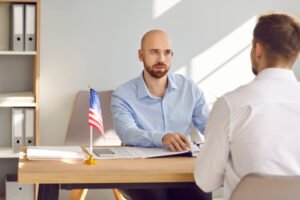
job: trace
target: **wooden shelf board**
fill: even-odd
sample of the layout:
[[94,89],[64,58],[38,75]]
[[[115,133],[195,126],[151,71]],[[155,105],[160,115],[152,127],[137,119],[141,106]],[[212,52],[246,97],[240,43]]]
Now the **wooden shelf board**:
[[35,55],[38,53],[35,51],[0,51],[0,55]]
[[[0,147],[0,158],[17,158],[19,157],[19,153],[13,153],[12,148],[13,147]],[[1,200],[1,197],[0,199]]]

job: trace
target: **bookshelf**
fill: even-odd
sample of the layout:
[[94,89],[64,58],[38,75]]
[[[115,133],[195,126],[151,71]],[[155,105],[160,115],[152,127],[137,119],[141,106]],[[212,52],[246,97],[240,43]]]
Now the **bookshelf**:
[[[34,144],[38,146],[40,139],[40,109],[39,89],[40,55],[40,0],[0,0],[0,200],[5,200],[5,178],[6,174],[17,173],[19,153],[13,152],[12,143],[12,122],[12,110],[15,108],[30,109],[34,109],[33,127],[34,133]],[[12,16],[11,5],[16,3],[26,5],[35,5],[36,9],[35,14],[35,50],[12,51],[10,44],[10,40],[12,39],[11,26]]]

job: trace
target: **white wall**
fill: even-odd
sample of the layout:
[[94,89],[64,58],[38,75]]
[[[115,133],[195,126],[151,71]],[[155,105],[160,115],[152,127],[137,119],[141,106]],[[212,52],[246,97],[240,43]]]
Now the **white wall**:
[[[213,102],[216,97],[252,79],[249,57],[249,53],[254,17],[265,11],[278,11],[289,12],[300,17],[300,7],[298,1],[292,0],[271,0],[267,1],[255,0],[250,1],[230,0],[226,1],[218,0],[203,1],[197,0],[93,0],[87,1],[77,0],[42,0],[41,47],[41,69],[40,74],[41,94],[41,145],[59,145],[63,144],[64,139],[73,99],[77,91],[86,89],[89,84],[97,90],[115,89],[119,85],[141,73],[142,67],[136,56],[143,33],[153,28],[160,28],[168,32],[172,39],[175,53],[172,70],[190,76],[197,82],[207,95],[208,101]],[[295,69],[300,75],[300,66],[298,62]]]

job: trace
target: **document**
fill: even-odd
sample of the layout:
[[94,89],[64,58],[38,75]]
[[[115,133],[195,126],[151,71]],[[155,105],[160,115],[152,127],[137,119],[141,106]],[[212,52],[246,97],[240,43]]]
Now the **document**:
[[[160,157],[179,156],[196,156],[197,154],[200,150],[197,146],[193,146],[192,150],[188,150],[179,152],[172,152],[166,149],[162,148],[149,148],[139,147],[117,146],[115,147],[94,147],[93,153],[93,157],[96,159],[120,159],[127,158],[125,159],[138,158],[156,158]],[[87,146],[85,151],[89,152],[89,148]],[[101,153],[101,152],[106,152],[102,154]]]
[[69,159],[77,159],[82,160],[86,159],[87,155],[80,146],[28,146],[27,149],[27,158],[30,160],[50,160]]
[[[162,148],[149,148],[137,147],[119,146],[107,147],[94,147],[93,154],[94,159],[123,159],[146,158],[154,158],[174,156],[196,156],[197,152],[199,152],[199,149],[188,150],[180,152],[170,152],[169,150]],[[27,146],[27,158],[30,160],[47,160],[70,159],[79,159],[83,160],[89,157],[89,147],[84,147],[84,149],[79,146]]]
[[29,91],[27,92],[19,92],[5,93],[1,93],[0,96],[0,104],[11,103],[34,103],[35,100],[33,92]]

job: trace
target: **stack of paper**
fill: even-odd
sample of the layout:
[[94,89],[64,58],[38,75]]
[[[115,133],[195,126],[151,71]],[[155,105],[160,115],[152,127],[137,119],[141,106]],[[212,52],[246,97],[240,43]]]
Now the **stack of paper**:
[[[179,152],[172,152],[166,149],[162,148],[153,148],[133,147],[124,146],[120,147],[95,147],[93,151],[93,154],[94,158],[99,159],[108,159],[133,158],[153,158],[171,156],[196,156],[197,152],[199,152],[200,149],[197,147],[193,147],[192,150],[188,150]],[[89,147],[85,149],[89,152]],[[109,153],[106,152],[111,152]]]
[[1,93],[0,96],[0,104],[17,104],[15,105],[21,104],[25,104],[34,103],[35,101],[34,97],[33,92],[16,92],[12,93]]
[[29,146],[27,149],[27,158],[30,160],[41,160],[70,159],[80,159],[84,160],[86,158],[85,154],[80,146]]

